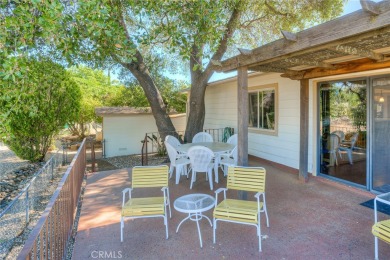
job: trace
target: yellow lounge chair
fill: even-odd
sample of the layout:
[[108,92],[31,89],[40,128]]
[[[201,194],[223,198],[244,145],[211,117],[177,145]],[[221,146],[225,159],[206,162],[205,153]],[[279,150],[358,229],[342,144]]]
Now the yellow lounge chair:
[[[164,224],[166,227],[166,239],[168,239],[168,230],[167,207],[169,208],[170,218],[171,216],[171,209],[170,204],[168,183],[169,171],[169,167],[165,165],[161,166],[144,166],[134,167],[132,170],[132,188],[127,188],[122,191],[123,195],[121,217],[121,242],[123,242],[123,231],[125,218],[141,218],[160,217],[164,218]],[[158,197],[132,198],[131,195],[132,190],[136,188],[149,188],[152,187],[160,188],[164,196]],[[126,193],[128,193],[129,198],[127,202],[125,202],[126,198]]]
[[385,193],[383,194],[377,195],[374,201],[374,205],[375,223],[372,227],[372,234],[374,235],[375,239],[375,259],[377,260],[379,259],[378,252],[378,238],[385,242],[390,244],[390,219],[381,221],[378,222],[377,209],[377,203],[378,201],[385,204],[390,205],[390,193]]
[[[261,251],[261,238],[260,217],[260,213],[264,212],[267,220],[267,227],[269,227],[269,221],[266,207],[265,192],[265,184],[266,170],[261,167],[228,167],[227,188],[219,188],[216,192],[216,204],[213,215],[213,242],[216,243],[216,235],[217,221],[223,221],[242,224],[253,225],[257,227],[257,234],[259,238],[259,251]],[[226,199],[226,190],[236,190],[253,192],[257,192],[254,197],[258,200],[256,201],[252,201],[232,199]],[[218,204],[218,193],[224,191],[224,200]]]

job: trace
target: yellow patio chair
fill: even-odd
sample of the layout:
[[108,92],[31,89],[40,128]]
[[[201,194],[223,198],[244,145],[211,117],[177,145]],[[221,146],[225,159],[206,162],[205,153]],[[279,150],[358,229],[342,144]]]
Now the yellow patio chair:
[[374,235],[375,239],[375,260],[379,259],[378,254],[378,238],[383,241],[389,244],[390,244],[390,219],[381,221],[378,222],[377,209],[377,203],[378,201],[387,205],[390,205],[390,193],[385,193],[383,194],[377,195],[374,201],[374,209],[375,223],[372,227],[372,234]]
[[[125,218],[141,218],[160,217],[164,218],[164,224],[166,227],[166,239],[168,239],[168,230],[167,207],[171,218],[171,209],[170,204],[168,183],[169,171],[169,167],[165,165],[161,166],[137,166],[132,169],[132,188],[127,188],[122,191],[123,195],[121,217],[121,242],[123,242],[123,231]],[[131,195],[132,190],[136,188],[152,188],[150,187],[160,188],[164,195],[160,197],[132,198]],[[126,192],[129,198],[127,202],[125,202],[126,198]]]
[[[228,167],[227,188],[220,188],[215,191],[216,195],[215,209],[213,215],[213,242],[216,243],[216,235],[217,221],[223,221],[242,224],[253,225],[257,227],[257,234],[259,238],[259,251],[261,251],[261,238],[260,215],[263,211],[266,215],[267,227],[269,227],[269,221],[266,207],[265,192],[265,184],[266,170],[261,167]],[[252,201],[233,199],[226,199],[226,190],[236,190],[252,192],[256,192],[255,197],[258,201]],[[224,200],[218,204],[218,193],[224,191]]]

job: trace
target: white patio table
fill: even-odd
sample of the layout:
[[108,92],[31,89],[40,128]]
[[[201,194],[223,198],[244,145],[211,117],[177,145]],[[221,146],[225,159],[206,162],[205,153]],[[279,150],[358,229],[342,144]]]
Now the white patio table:
[[174,204],[174,208],[178,211],[184,213],[188,213],[188,216],[181,221],[176,230],[176,234],[180,227],[183,222],[189,219],[193,221],[196,221],[200,243],[200,247],[202,248],[202,240],[201,233],[199,225],[199,221],[204,217],[208,220],[212,227],[212,221],[206,216],[202,214],[204,212],[213,208],[215,204],[215,200],[212,196],[205,194],[189,194],[180,197],[175,200]]
[[215,182],[218,183],[218,168],[220,156],[218,156],[222,153],[228,152],[232,150],[235,146],[236,145],[222,142],[200,142],[198,143],[191,143],[183,144],[177,147],[177,150],[182,153],[187,153],[190,148],[194,146],[203,146],[208,148],[214,152],[214,166]]

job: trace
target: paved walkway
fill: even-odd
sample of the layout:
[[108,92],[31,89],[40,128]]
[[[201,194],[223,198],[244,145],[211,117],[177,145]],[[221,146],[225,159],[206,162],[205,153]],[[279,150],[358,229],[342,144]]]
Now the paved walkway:
[[[263,216],[262,221],[262,234],[266,236],[263,242],[263,252],[258,252],[256,231],[255,227],[221,222],[217,230],[217,244],[212,243],[212,229],[207,221],[203,220],[200,225],[203,239],[203,248],[199,248],[199,241],[195,222],[184,222],[177,234],[175,231],[178,224],[186,215],[178,212],[172,208],[173,215],[169,222],[169,239],[165,240],[165,229],[162,218],[129,220],[125,222],[124,242],[120,243],[120,210],[122,189],[130,185],[131,169],[125,169],[93,173],[88,178],[73,255],[73,259],[90,259],[102,255],[125,259],[326,259],[374,259],[374,239],[371,233],[374,216],[373,210],[358,204],[374,197],[367,192],[340,184],[318,177],[312,177],[307,185],[298,181],[297,175],[285,172],[272,166],[263,164],[267,171],[266,195],[271,227],[266,227]],[[171,198],[172,204],[175,199],[185,194],[198,192],[214,195],[204,178],[200,174],[193,190],[189,190],[189,181],[183,176],[179,185],[174,185],[174,179],[170,179]],[[380,259],[390,259],[390,246],[380,242]],[[221,177],[221,181],[214,189],[225,186],[226,179]],[[212,217],[212,209],[205,214]],[[381,213],[380,218],[386,218]]]
[[28,164],[28,161],[20,159],[17,155],[6,146],[0,142],[0,180],[2,179],[4,174],[15,169]]

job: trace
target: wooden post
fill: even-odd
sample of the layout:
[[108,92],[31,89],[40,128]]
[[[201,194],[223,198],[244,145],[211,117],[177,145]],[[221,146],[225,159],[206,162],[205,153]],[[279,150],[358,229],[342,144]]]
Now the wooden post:
[[248,84],[247,67],[238,67],[238,91],[237,95],[238,113],[238,151],[238,166],[248,166],[248,106]]
[[301,79],[300,82],[300,147],[299,170],[299,179],[304,182],[308,182],[308,127],[309,107],[308,103],[309,99],[309,79]]
[[[237,112],[238,118],[238,145],[237,149],[238,155],[238,166],[248,166],[248,112],[248,82],[247,67],[239,67],[237,71],[238,73],[238,89],[237,96],[238,114]],[[239,191],[237,196],[241,199],[247,199],[247,193],[243,191]]]

